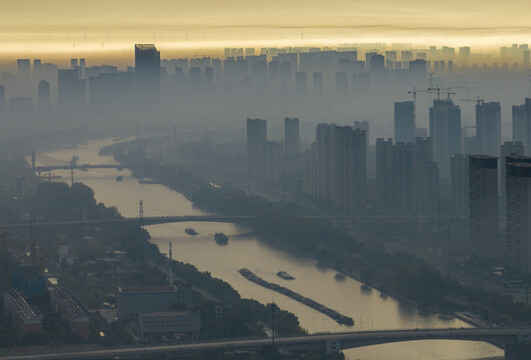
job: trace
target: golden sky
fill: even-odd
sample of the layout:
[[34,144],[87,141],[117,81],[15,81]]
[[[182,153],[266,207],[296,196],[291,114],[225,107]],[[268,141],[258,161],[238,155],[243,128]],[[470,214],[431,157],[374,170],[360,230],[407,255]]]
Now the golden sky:
[[130,53],[134,42],[154,42],[162,52],[190,51],[197,49],[221,48],[230,46],[301,45],[352,43],[359,42],[409,42],[421,45],[460,45],[467,44],[481,48],[518,43],[531,43],[531,0],[364,0],[187,0],[0,0],[0,50],[5,54],[51,54],[57,52],[70,54],[96,52]]

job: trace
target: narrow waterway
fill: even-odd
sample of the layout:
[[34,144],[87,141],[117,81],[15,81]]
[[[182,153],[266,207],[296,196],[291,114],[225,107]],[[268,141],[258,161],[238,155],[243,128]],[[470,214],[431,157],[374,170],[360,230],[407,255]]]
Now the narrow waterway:
[[[436,315],[422,315],[415,309],[392,298],[384,298],[377,290],[363,291],[360,282],[348,277],[343,281],[334,280],[335,271],[316,267],[315,260],[297,258],[276,250],[263,243],[247,228],[234,224],[201,222],[197,223],[182,223],[147,226],[153,241],[163,254],[168,252],[168,243],[172,242],[174,258],[194,265],[202,271],[207,271],[229,283],[244,297],[267,303],[274,300],[280,308],[290,311],[297,315],[302,327],[310,332],[362,330],[469,327],[469,325],[457,319],[443,320]],[[137,179],[133,178],[129,170],[100,169],[74,172],[74,180],[83,182],[94,190],[97,201],[109,206],[116,206],[123,216],[139,216],[139,199],[144,201],[144,216],[204,214],[196,208],[181,194],[164,186],[155,184],[139,184]],[[349,359],[378,360],[382,359],[405,360],[440,360],[477,359],[503,356],[503,351],[493,346],[479,342],[433,340],[391,344],[354,349],[344,352]],[[326,316],[285,296],[264,288],[245,279],[237,270],[244,267],[248,268],[263,279],[280,284],[354,319],[355,327],[342,326]],[[114,164],[112,157],[98,157],[98,149],[113,142],[110,138],[76,148],[37,154],[37,163],[42,166],[68,162],[75,155],[79,157],[79,164]],[[229,245],[218,246],[213,238],[214,233],[222,231],[229,236]],[[277,271],[285,271],[294,276],[296,280],[287,281],[276,276]],[[60,181],[70,182],[70,171],[54,171],[54,174],[64,176]],[[199,234],[195,236],[187,235],[183,230],[188,227],[194,228]],[[120,183],[115,180],[118,175],[125,177]],[[238,329],[228,329],[233,335]]]

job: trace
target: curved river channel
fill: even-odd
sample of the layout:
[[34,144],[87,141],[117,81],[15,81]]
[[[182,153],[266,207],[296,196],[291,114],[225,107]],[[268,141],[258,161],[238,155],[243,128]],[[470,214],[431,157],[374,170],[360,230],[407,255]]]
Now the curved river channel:
[[[156,225],[147,227],[152,239],[162,253],[166,253],[171,240],[175,259],[192,264],[202,271],[207,271],[229,283],[245,298],[252,298],[265,304],[274,300],[279,307],[298,315],[301,326],[311,332],[357,331],[361,330],[470,327],[459,319],[442,320],[436,315],[419,315],[417,310],[390,297],[382,298],[377,290],[362,291],[360,282],[348,277],[343,281],[335,281],[335,270],[315,267],[315,260],[297,258],[276,250],[262,242],[246,228],[235,224],[199,222]],[[137,179],[132,177],[129,170],[99,169],[86,171],[75,171],[74,180],[82,182],[94,190],[97,201],[109,206],[116,206],[122,215],[129,217],[139,216],[139,200],[143,199],[145,216],[205,214],[193,206],[183,195],[162,185],[152,184],[139,184]],[[461,360],[503,358],[503,351],[489,344],[478,342],[432,340],[381,345],[348,350],[344,352],[349,360],[415,360]],[[289,298],[246,280],[237,270],[246,267],[265,280],[280,284],[354,319],[355,327],[342,326],[319,312]],[[114,142],[110,139],[91,142],[75,149],[68,149],[37,154],[37,165],[51,165],[68,162],[75,155],[80,157],[78,164],[115,164],[114,158],[98,156],[98,149]],[[219,247],[213,239],[213,234],[221,231],[230,237],[229,245]],[[292,275],[297,279],[288,281],[277,278],[276,273],[282,270]],[[70,182],[70,171],[53,171],[63,177],[61,181]],[[194,228],[199,234],[195,236],[189,236],[183,231],[188,227]],[[125,176],[121,183],[114,179],[119,175]]]

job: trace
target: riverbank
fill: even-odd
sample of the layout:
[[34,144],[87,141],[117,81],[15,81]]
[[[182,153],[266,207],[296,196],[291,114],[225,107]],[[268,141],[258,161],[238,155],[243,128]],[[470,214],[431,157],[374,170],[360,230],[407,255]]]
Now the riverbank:
[[[363,244],[337,229],[326,221],[311,221],[296,216],[288,203],[271,203],[257,196],[248,196],[240,191],[219,188],[187,171],[178,168],[174,165],[162,164],[145,156],[133,141],[128,143],[112,146],[101,150],[114,156],[115,160],[130,168],[135,176],[143,177],[147,174],[153,179],[170,188],[180,192],[198,208],[213,213],[229,215],[255,215],[258,219],[252,225],[253,230],[269,245],[297,256],[312,257],[321,263],[329,264],[333,268],[348,274],[358,274],[355,278],[376,288],[384,289],[389,294],[411,304],[415,304],[424,311],[432,311],[449,314],[470,309],[481,312],[482,308],[489,307],[489,321],[511,323],[511,317],[524,321],[531,321],[531,313],[519,304],[492,292],[462,285],[450,278],[443,276],[436,270],[427,265],[423,260],[411,255],[398,253],[388,254],[376,243]],[[470,303],[468,307],[463,307],[462,303]]]

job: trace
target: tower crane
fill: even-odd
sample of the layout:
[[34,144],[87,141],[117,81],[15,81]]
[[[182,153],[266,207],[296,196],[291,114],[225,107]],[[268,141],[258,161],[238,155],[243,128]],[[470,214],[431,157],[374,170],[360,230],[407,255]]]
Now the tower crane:
[[447,99],[450,100],[450,95],[455,95],[455,92],[451,92],[450,90],[464,88],[464,86],[460,86],[444,88],[440,88],[437,84],[436,87],[431,87],[426,90],[429,92],[436,92],[437,94],[437,100],[440,100],[440,92],[442,91],[447,93]]
[[476,102],[478,106],[479,105],[482,105],[484,102],[485,101],[478,96],[477,99],[459,99],[459,101],[472,102]]
[[414,118],[416,124],[416,99],[417,93],[428,93],[428,90],[416,90],[416,87],[414,87],[413,90],[408,91],[408,94],[413,94],[414,112]]

